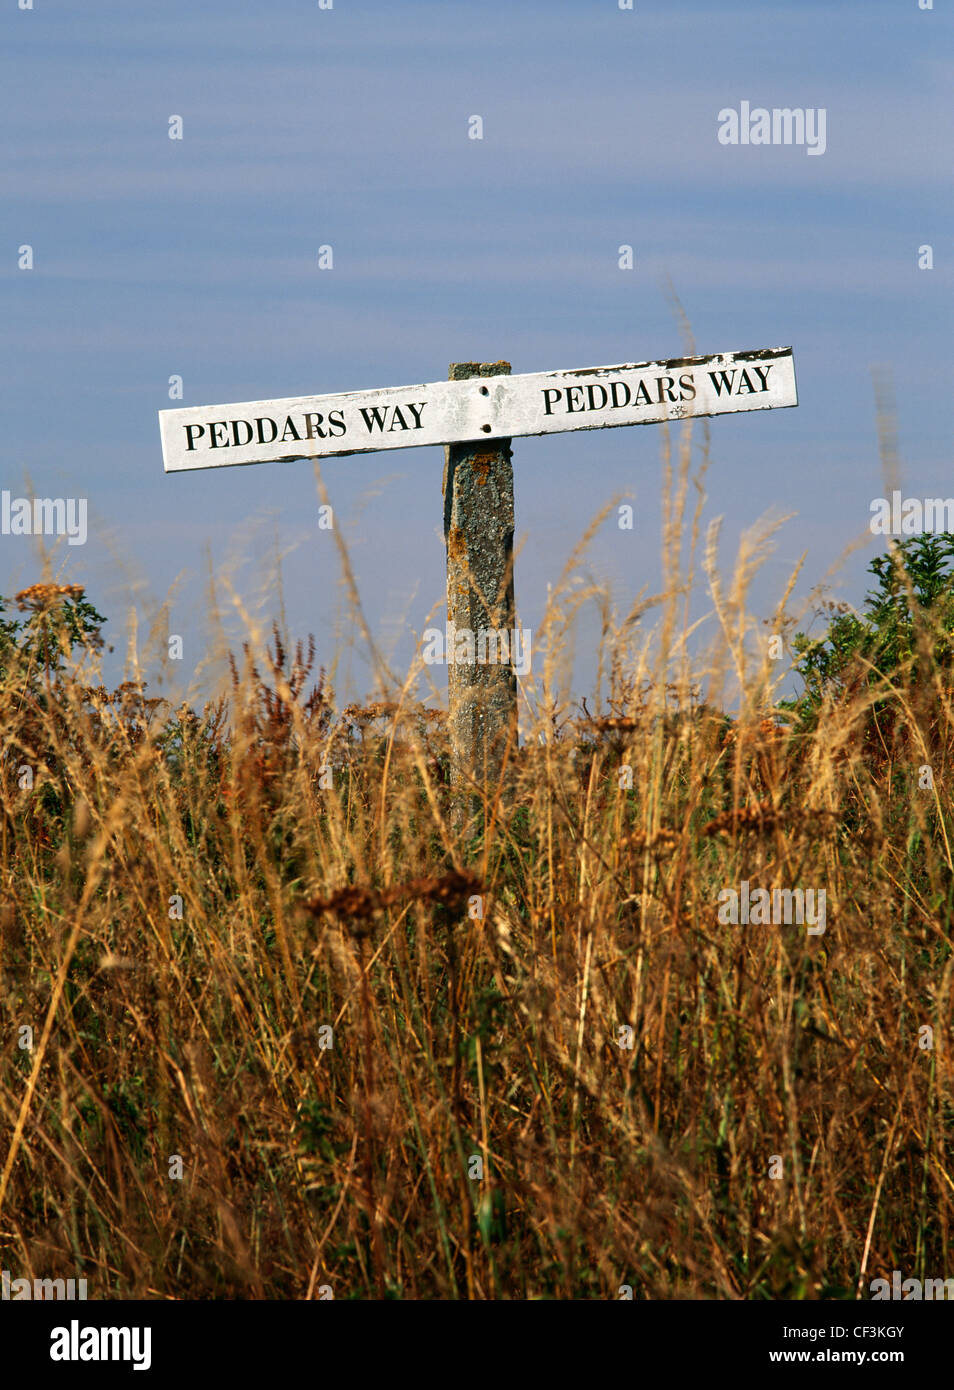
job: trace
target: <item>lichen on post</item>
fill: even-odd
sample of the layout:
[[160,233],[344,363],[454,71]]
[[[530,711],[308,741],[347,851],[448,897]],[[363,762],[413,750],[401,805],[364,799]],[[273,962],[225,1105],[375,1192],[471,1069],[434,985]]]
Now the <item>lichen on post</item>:
[[[488,438],[445,446],[444,531],[447,554],[448,687],[449,719],[453,752],[452,785],[461,790],[469,784],[494,795],[508,747],[516,740],[516,678],[508,639],[504,662],[502,633],[512,636],[515,624],[513,561],[514,501],[510,438]],[[493,363],[453,363],[448,371],[450,381],[510,375],[510,363],[501,361]],[[476,659],[490,654],[490,639],[480,642],[480,634],[494,630],[502,639],[493,643],[494,661]]]

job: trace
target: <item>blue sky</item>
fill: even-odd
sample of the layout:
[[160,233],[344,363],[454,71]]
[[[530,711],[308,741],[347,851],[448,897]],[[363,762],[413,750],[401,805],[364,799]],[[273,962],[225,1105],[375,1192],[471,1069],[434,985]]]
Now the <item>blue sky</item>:
[[[485,0],[481,3],[277,0],[273,4],[38,0],[28,12],[7,0],[0,21],[3,426],[1,486],[19,494],[89,498],[89,541],[55,554],[62,579],[83,583],[109,622],[119,680],[131,603],[146,668],[149,623],[172,590],[168,630],[184,635],[183,688],[212,652],[207,621],[209,570],[232,577],[249,610],[265,621],[283,612],[292,635],[316,634],[320,660],[330,663],[345,611],[333,538],[319,527],[313,470],[307,461],[165,476],[155,412],[174,405],[225,403],[439,380],[452,360],[508,358],[521,373],[678,356],[686,349],[665,285],[679,294],[701,353],[792,344],[799,386],[798,409],[713,419],[705,517],[724,516],[722,554],[728,567],[740,532],[766,514],[792,514],[753,593],[767,615],[804,550],[803,595],[867,529],[871,499],[882,494],[871,368],[881,367],[894,381],[905,495],[953,495],[949,403],[954,51],[950,7],[902,0],[826,3],[643,3],[622,12],[615,0]],[[636,530],[603,527],[586,569],[609,585],[621,606],[660,583],[661,430],[654,426],[514,441],[518,611],[522,625],[537,628],[546,592],[590,517],[617,492],[635,495]],[[444,585],[440,449],[329,459],[322,468],[373,633],[401,670]],[[718,144],[718,111],[741,104],[826,109],[827,151]],[[0,536],[0,594],[39,578],[39,555],[29,538]],[[870,536],[835,579],[837,596],[860,601],[867,562],[883,543]],[[359,653],[338,675],[342,695],[363,693],[369,675]],[[594,614],[581,631],[576,690],[589,689]],[[618,269],[619,245],[633,245],[635,270]],[[918,246],[933,246],[934,270],[918,270]],[[334,247],[334,270],[316,268],[321,244]],[[34,270],[18,270],[18,247],[33,246]],[[183,401],[168,400],[171,375],[184,377]],[[484,140],[467,139],[472,114],[484,119]],[[170,115],[182,116],[184,139],[168,140]]]

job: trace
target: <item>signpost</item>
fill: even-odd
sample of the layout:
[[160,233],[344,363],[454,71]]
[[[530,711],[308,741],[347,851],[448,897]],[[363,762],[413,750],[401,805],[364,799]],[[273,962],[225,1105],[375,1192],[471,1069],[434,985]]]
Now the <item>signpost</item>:
[[[513,541],[514,519],[510,439],[577,430],[617,427],[798,405],[791,348],[772,349],[513,376],[508,362],[451,364],[448,381],[367,391],[159,411],[165,472],[337,456],[399,448],[445,445],[444,527],[447,550],[447,580],[449,717],[455,753],[455,781],[473,779],[492,788],[516,729],[516,676],[511,648],[500,661],[500,641],[514,630]],[[469,634],[472,645],[480,632],[495,634],[494,662],[482,661],[464,641],[464,660],[451,649],[454,632]]]

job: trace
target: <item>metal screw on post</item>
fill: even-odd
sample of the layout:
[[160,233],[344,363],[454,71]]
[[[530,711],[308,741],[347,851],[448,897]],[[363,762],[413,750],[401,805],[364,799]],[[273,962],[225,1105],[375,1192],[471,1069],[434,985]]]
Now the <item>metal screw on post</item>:
[[[509,642],[515,625],[513,561],[514,503],[510,438],[488,438],[446,445],[443,487],[445,540],[447,551],[448,700],[452,753],[451,784],[460,792],[470,784],[494,794],[509,744],[516,739],[516,679]],[[485,379],[510,374],[509,362],[450,364],[449,380]],[[488,397],[493,387],[480,384],[474,390]]]

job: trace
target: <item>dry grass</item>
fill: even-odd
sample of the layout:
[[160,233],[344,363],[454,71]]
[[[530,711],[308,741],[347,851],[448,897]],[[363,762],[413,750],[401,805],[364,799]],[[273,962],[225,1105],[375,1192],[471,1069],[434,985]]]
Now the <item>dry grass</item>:
[[[11,657],[0,694],[2,773],[0,1212],[1,1263],[18,1275],[86,1275],[92,1298],[312,1297],[329,1285],[336,1298],[615,1298],[626,1283],[637,1297],[852,1297],[879,1273],[937,1276],[951,1271],[952,1166],[950,781],[954,726],[948,689],[896,681],[890,738],[871,743],[869,688],[822,710],[816,728],[791,733],[776,715],[778,664],[753,657],[746,592],[768,538],[746,540],[730,583],[722,584],[688,507],[688,444],[668,476],[665,592],[619,617],[599,594],[574,584],[575,556],[535,641],[534,678],[522,693],[525,740],[471,822],[455,822],[443,720],[385,677],[375,705],[339,712],[305,650],[236,665],[229,704],[172,712],[131,684],[110,695],[96,685],[94,652],[49,676]],[[826,889],[828,931],[719,924],[718,891],[741,883]],[[569,704],[563,658],[582,601],[603,603],[600,687],[582,713]],[[719,636],[697,669],[690,660],[688,595],[702,548]],[[918,789],[917,765],[931,764],[936,791]],[[16,1047],[20,1026],[34,1027],[33,1051]],[[934,1049],[918,1047],[921,1026],[934,1029]],[[24,765],[36,771],[32,790],[17,785]],[[735,681],[734,719],[719,714]],[[170,1156],[182,1155],[183,1178],[170,1178]],[[782,606],[772,630],[791,626]]]

